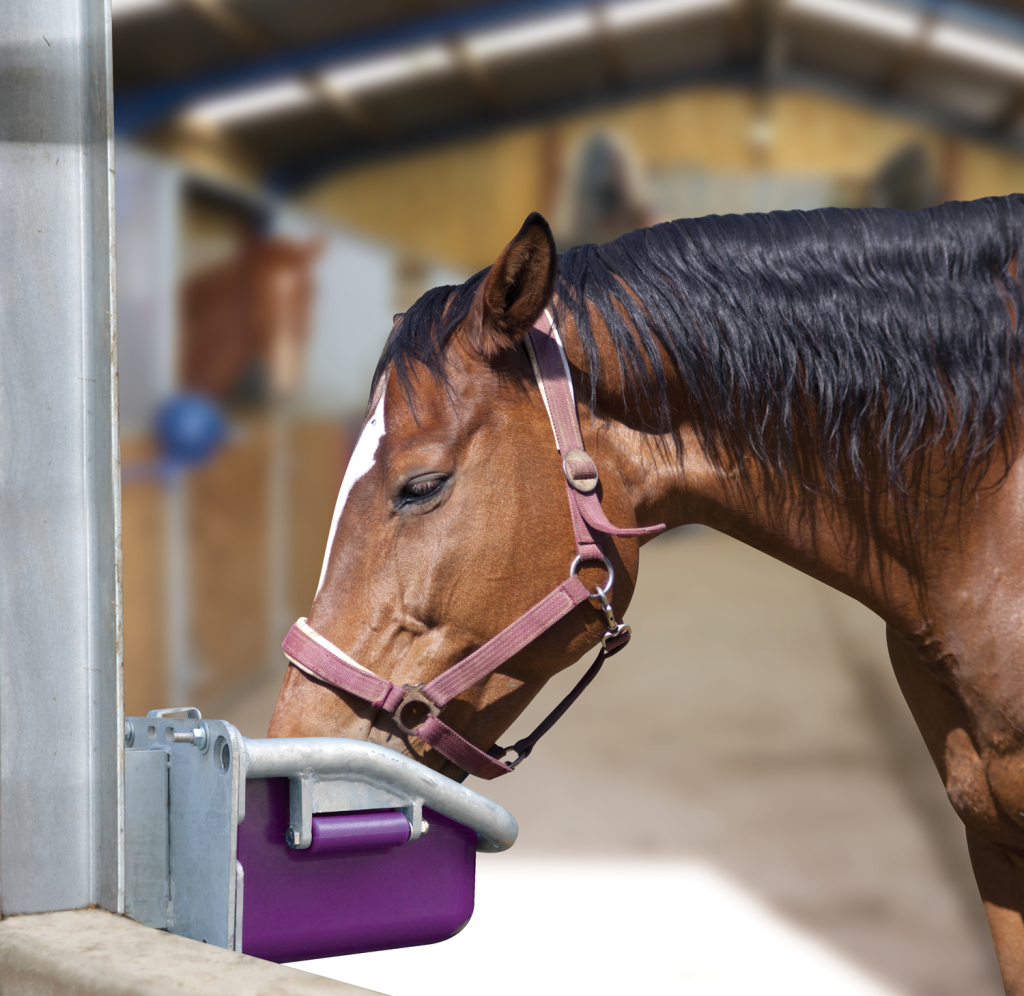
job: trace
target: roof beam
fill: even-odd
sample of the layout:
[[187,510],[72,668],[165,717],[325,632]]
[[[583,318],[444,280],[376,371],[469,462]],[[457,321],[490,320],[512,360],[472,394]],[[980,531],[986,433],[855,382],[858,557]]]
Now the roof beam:
[[993,130],[999,135],[1008,136],[1024,116],[1024,87],[1018,86],[1013,91],[993,126]]
[[473,56],[462,38],[455,38],[450,41],[449,46],[459,70],[470,83],[479,98],[487,109],[496,112],[501,112],[507,110],[508,102],[500,88],[495,82],[492,75],[481,61]]
[[188,7],[200,15],[205,21],[213,26],[224,36],[251,53],[261,53],[269,50],[273,43],[261,32],[255,28],[243,17],[219,0],[180,0]]
[[608,18],[604,7],[598,7],[594,10],[597,27],[597,40],[605,66],[606,72],[611,83],[615,85],[622,84],[626,78],[624,65],[615,41],[614,33],[608,22]]
[[[252,51],[252,58],[240,65],[172,80],[132,91],[115,93],[116,124],[119,132],[130,134],[140,132],[162,121],[196,100],[289,75],[304,75],[343,60],[361,58],[426,41],[456,37],[466,33],[538,14],[581,7],[581,0],[507,0],[487,5],[426,16],[392,27],[375,29],[285,51]],[[220,0],[212,0],[216,7],[226,9]],[[211,8],[210,17],[219,16]]]
[[322,102],[347,124],[366,135],[378,140],[390,138],[390,131],[380,119],[368,113],[365,107],[355,95],[343,89],[328,86],[322,77],[316,74],[305,77],[304,81]]
[[896,94],[903,90],[922,62],[926,53],[928,40],[938,18],[933,11],[927,11],[921,19],[920,27],[916,36],[910,45],[905,49],[883,81],[881,87],[883,93]]

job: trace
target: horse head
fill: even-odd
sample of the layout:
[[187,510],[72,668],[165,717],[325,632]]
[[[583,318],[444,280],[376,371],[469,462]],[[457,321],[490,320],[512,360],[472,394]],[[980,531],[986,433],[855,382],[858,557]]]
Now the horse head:
[[[545,219],[533,213],[490,268],[460,287],[430,291],[396,322],[376,374],[363,428],[341,487],[320,584],[301,638],[328,647],[397,689],[420,688],[470,656],[566,581],[580,545],[567,498],[566,475],[531,359],[528,334],[551,304],[558,264],[554,241]],[[584,596],[557,621],[479,681],[460,692],[438,712],[443,723],[483,751],[491,747],[553,675],[572,664],[602,639],[612,618]],[[341,736],[373,741],[405,753],[456,778],[462,769],[415,733],[431,703],[414,700],[395,710],[395,697],[373,703],[333,685],[314,668],[290,666],[269,727],[271,736]],[[641,482],[625,480],[617,470],[619,449],[636,446],[634,435],[580,403],[583,444],[599,470],[601,507],[612,521],[633,526]],[[615,572],[611,611],[620,619],[634,590],[641,536],[600,536],[601,550]],[[591,593],[607,582],[606,568],[595,554],[579,566],[579,579]]]

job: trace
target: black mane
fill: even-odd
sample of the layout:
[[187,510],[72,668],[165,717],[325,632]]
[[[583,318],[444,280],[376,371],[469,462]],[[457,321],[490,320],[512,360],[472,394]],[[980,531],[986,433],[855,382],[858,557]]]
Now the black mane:
[[[889,209],[795,211],[685,219],[636,231],[605,245],[583,245],[561,255],[556,292],[560,314],[571,313],[579,329],[592,402],[601,368],[588,305],[607,323],[627,385],[626,403],[653,414],[652,432],[671,432],[674,399],[668,399],[658,345],[668,353],[682,383],[705,450],[718,461],[740,461],[745,453],[773,471],[806,477],[796,458],[807,441],[832,486],[851,480],[867,484],[867,465],[880,457],[891,490],[904,491],[909,475],[935,452],[948,462],[951,477],[964,480],[973,469],[987,464],[1008,426],[1010,410],[1019,402],[1024,300],[1018,278],[1024,229],[1024,196],[1014,195],[909,212]],[[444,352],[450,336],[466,316],[485,270],[460,286],[434,288],[412,307],[392,333],[378,367],[378,375],[392,362],[408,386],[408,359],[420,360],[444,380]]]

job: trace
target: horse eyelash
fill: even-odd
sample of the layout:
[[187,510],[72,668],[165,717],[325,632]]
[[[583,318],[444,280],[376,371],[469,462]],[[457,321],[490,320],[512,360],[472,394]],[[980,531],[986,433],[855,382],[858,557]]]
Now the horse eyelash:
[[414,481],[408,482],[403,488],[401,493],[395,501],[395,507],[400,508],[426,501],[435,496],[448,478],[443,477],[430,478],[420,483],[429,483],[435,485],[426,494],[415,494],[410,491],[410,486],[418,482]]

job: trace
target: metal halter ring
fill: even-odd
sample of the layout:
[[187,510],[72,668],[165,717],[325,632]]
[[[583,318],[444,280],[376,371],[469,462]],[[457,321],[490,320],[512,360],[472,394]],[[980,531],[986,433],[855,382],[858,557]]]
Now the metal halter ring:
[[437,717],[441,711],[439,707],[420,692],[425,684],[421,682],[414,685],[403,685],[406,694],[394,711],[393,715],[396,723],[401,730],[408,735],[417,735],[416,728],[411,728],[405,725],[401,718],[404,709],[410,704],[419,703],[425,706],[431,716]]
[[[603,564],[608,576],[604,586],[598,586],[597,590],[589,596],[591,600],[606,601],[609,592],[611,592],[614,582],[614,571],[613,566],[607,557],[602,555]],[[577,575],[581,562],[581,556],[576,556],[570,567],[570,578]]]

